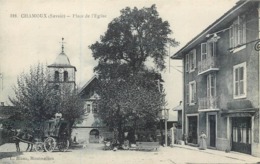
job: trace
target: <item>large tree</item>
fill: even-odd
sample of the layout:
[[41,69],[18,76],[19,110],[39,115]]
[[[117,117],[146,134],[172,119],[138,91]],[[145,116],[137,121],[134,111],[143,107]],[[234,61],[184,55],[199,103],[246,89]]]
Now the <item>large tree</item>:
[[49,73],[46,67],[41,64],[31,67],[29,73],[22,73],[17,79],[17,84],[14,89],[15,96],[9,98],[15,109],[14,113],[16,113],[13,119],[18,122],[20,119],[22,125],[34,128],[39,128],[43,122],[54,117],[55,113],[60,112],[62,113],[64,118],[70,122],[70,127],[72,127],[74,122],[81,117],[84,113],[83,102],[78,96],[74,90],[65,86],[58,89],[53,85],[48,82],[48,77]]
[[165,59],[167,55],[167,46],[175,46],[179,43],[168,36],[172,33],[169,23],[166,21],[164,21],[160,18],[155,5],[150,6],[152,7],[147,8],[137,9],[136,7],[132,9],[128,7],[122,10],[120,16],[114,19],[109,23],[107,31],[106,30],[105,35],[101,36],[100,41],[95,43],[90,46],[94,58],[99,61],[98,66],[94,69],[101,75],[107,77],[112,78],[116,75],[122,76],[126,76],[134,74],[138,72],[144,68],[145,63],[148,59],[152,59],[157,69],[162,70],[165,68]]
[[[121,11],[121,15],[110,22],[107,31],[100,38],[100,40],[90,46],[95,60],[98,60],[98,65],[93,69],[99,76],[101,83],[101,99],[99,103],[100,110],[99,112],[103,120],[112,128],[116,128],[119,132],[119,139],[122,138],[123,128],[126,126],[130,126],[135,129],[137,128],[154,129],[158,120],[158,114],[165,104],[165,95],[162,91],[158,89],[158,82],[155,80],[161,80],[159,71],[165,70],[165,59],[167,55],[167,46],[175,46],[179,43],[170,37],[171,31],[169,23],[161,19],[154,4],[150,7],[140,9],[127,7]],[[148,61],[153,61],[155,67],[149,68],[147,65]]]

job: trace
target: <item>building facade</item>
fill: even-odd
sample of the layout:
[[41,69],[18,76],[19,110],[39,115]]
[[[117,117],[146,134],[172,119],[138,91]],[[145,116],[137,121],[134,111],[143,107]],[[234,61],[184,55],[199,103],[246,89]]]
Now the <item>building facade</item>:
[[204,30],[171,57],[173,59],[179,59],[183,61],[184,69],[183,83],[184,87],[183,108],[183,132],[189,145],[199,145],[199,136],[202,130],[207,134],[207,147],[225,151],[235,151],[260,156],[260,151],[259,138],[260,134],[259,127],[259,114],[260,98],[259,93],[260,83],[259,79],[260,65],[259,51],[260,29],[260,1],[240,1],[231,9]]
[[93,76],[79,91],[79,96],[83,99],[85,103],[84,107],[86,110],[82,122],[77,124],[73,127],[72,137],[75,142],[82,143],[102,143],[103,140],[111,135],[111,132],[108,131],[108,129],[103,123],[98,114],[98,101],[100,100],[100,96],[98,92],[99,82],[97,76]]

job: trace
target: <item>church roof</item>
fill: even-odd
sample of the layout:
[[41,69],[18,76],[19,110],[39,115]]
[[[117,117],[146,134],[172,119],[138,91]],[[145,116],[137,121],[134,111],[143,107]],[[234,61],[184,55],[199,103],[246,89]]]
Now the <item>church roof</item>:
[[52,66],[71,66],[70,61],[66,54],[63,52],[61,52],[56,58],[53,64],[49,65]]
[[53,64],[52,64],[47,67],[59,67],[74,68],[76,71],[76,67],[71,65],[70,62],[69,58],[68,57],[64,52],[64,47],[63,42],[64,38],[62,38],[62,51],[56,58]]
[[97,75],[95,75],[88,81],[87,82],[79,91],[80,94],[83,94],[84,90],[87,90],[90,86],[91,88],[90,84],[95,81],[98,80]]

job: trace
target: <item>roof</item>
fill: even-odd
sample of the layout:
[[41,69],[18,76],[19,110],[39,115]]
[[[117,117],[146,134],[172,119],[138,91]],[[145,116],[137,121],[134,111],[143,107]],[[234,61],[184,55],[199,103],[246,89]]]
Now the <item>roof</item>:
[[207,34],[211,34],[219,30],[223,30],[223,28],[227,28],[227,23],[234,19],[240,13],[244,12],[246,9],[245,5],[249,5],[252,4],[248,2],[252,2],[253,3],[257,1],[251,0],[241,0],[237,2],[236,5],[229,10],[222,16],[210,25],[204,30],[191,40],[183,47],[177,52],[173,55],[170,57],[173,59],[181,59],[183,58],[183,54],[190,50],[195,46],[201,42],[206,39]]
[[57,56],[53,64],[52,64],[47,67],[55,67],[59,68],[63,67],[68,68],[74,68],[76,71],[76,67],[71,65],[70,62],[69,58],[68,57],[64,52],[64,48],[63,43],[64,38],[62,38],[62,49],[61,53]]
[[182,105],[179,105],[175,107],[171,110],[176,111],[181,111],[182,109]]
[[54,63],[48,66],[49,67],[69,67],[76,68],[70,64],[70,61],[66,54],[63,52],[61,52],[56,58],[54,62],[52,62]]
[[56,58],[53,64],[56,65],[71,65],[69,59],[65,53],[63,52],[59,54]]
[[98,79],[97,76],[98,75],[94,75],[90,80],[88,80],[86,84],[79,90],[79,94],[82,94],[83,90],[88,87],[90,83],[93,83],[91,82]]

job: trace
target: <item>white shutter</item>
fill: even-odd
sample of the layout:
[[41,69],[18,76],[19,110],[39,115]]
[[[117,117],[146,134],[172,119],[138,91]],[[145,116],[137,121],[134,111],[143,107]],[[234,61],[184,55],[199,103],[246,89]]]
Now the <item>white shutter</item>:
[[193,55],[194,67],[194,68],[198,67],[195,65],[197,64],[196,61],[196,49],[193,50]]
[[197,97],[197,93],[196,80],[194,83],[194,92],[193,90],[194,94],[193,92],[194,96],[194,103],[196,103],[197,99],[196,101]]
[[242,26],[242,32],[243,38],[242,43],[245,44],[246,42],[246,22],[244,19]]
[[189,54],[186,54],[186,72],[189,72]]
[[234,36],[233,31],[233,27],[234,29],[233,25],[232,25],[229,30],[229,41],[230,39],[229,43],[229,47],[232,48],[234,47],[234,38],[233,34]]
[[189,84],[187,84],[186,87],[186,104],[189,104]]

